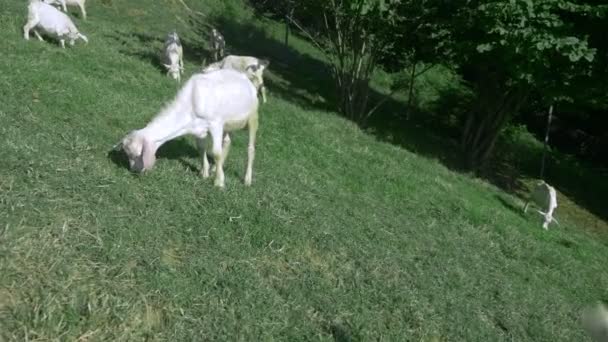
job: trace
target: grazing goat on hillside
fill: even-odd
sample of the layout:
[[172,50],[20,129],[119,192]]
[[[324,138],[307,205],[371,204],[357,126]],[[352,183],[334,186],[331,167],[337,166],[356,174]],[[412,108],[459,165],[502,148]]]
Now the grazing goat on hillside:
[[211,32],[210,41],[211,50],[213,57],[214,62],[218,62],[219,58],[224,58],[225,40],[223,36],[217,29],[213,28]]
[[183,49],[179,38],[176,32],[171,32],[167,37],[164,44],[163,55],[163,65],[167,70],[167,74],[177,81],[181,81],[181,74],[183,71]]
[[594,308],[588,308],[583,312],[582,319],[582,323],[583,327],[592,338],[596,342],[608,342],[608,310],[603,304],[599,304]]
[[44,0],[44,2],[50,5],[56,5],[61,6],[64,12],[67,12],[67,7],[66,5],[74,6],[78,6],[80,9],[82,16],[83,19],[86,20],[85,0]]
[[23,28],[24,39],[29,40],[29,32],[33,29],[35,34],[40,41],[44,41],[37,30],[40,29],[44,32],[59,39],[62,48],[65,48],[65,39],[69,41],[70,45],[74,45],[75,40],[81,39],[88,43],[88,39],[80,33],[69,17],[52,6],[37,0],[30,0],[28,7],[28,18],[27,22]]
[[543,228],[547,230],[549,224],[553,221],[559,224],[559,223],[553,216],[554,211],[557,207],[557,197],[555,189],[551,186],[541,180],[534,188],[530,196],[530,198],[526,203],[524,207],[524,212],[526,212],[531,202],[534,202],[541,210],[536,211],[544,216]]
[[209,132],[212,142],[212,154],[215,160],[215,186],[224,187],[224,178],[223,165],[229,150],[230,142],[229,132],[247,127],[249,132],[248,156],[247,167],[244,181],[246,185],[251,185],[256,133],[258,126],[258,100],[255,87],[245,74],[232,70],[219,70],[192,76],[178,93],[175,99],[158,114],[152,120],[147,126],[142,129],[131,131],[114,149],[124,149],[128,157],[131,171],[142,172],[153,168],[155,161],[155,154],[158,148],[169,140],[185,135],[195,135],[204,164],[200,174],[206,179],[209,175],[209,163],[207,159],[205,139]]
[[260,92],[262,97],[263,103],[266,103],[266,89],[264,85],[263,74],[264,70],[268,67],[270,61],[263,59],[259,59],[254,57],[246,56],[228,55],[220,61],[203,67],[202,72],[204,73],[220,69],[233,69],[248,74],[253,84]]

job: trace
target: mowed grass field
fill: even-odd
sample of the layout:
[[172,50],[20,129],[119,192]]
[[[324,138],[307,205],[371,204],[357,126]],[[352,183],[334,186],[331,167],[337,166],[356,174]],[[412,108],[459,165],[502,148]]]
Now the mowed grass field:
[[[201,23],[223,16],[228,24],[249,13],[235,1],[92,0],[87,6],[89,20],[81,21],[77,9],[70,12],[90,43],[63,50],[54,42],[24,41],[21,30],[26,18],[26,1],[5,0],[0,15],[3,38],[0,63],[0,341],[203,341],[207,340],[436,341],[587,341],[580,324],[581,309],[598,301],[608,301],[608,242],[557,210],[561,225],[543,232],[539,215],[521,213],[522,202],[486,183],[449,170],[440,163],[379,140],[328,110],[288,80],[311,79],[300,67],[314,52],[301,50],[303,60],[271,60],[268,104],[262,105],[252,188],[243,186],[247,133],[236,132],[226,166],[226,188],[223,192],[198,176],[200,161],[192,138],[181,138],[160,148],[156,169],[140,177],[129,172],[123,156],[110,150],[130,130],[143,127],[176,92],[178,86],[159,69],[157,56],[166,33],[175,27],[183,38],[186,55],[186,78],[200,68],[205,44]],[[308,45],[292,36],[290,49],[305,49]],[[269,43],[275,28],[259,24]],[[292,74],[277,72],[291,65]]]

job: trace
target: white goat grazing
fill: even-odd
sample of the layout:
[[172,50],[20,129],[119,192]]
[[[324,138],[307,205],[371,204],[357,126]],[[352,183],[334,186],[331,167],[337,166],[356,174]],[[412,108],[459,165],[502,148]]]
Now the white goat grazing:
[[37,0],[30,0],[28,7],[28,20],[23,28],[24,34],[24,39],[29,40],[29,32],[33,29],[38,39],[44,41],[36,29],[40,29],[48,34],[57,37],[60,41],[62,47],[65,48],[65,38],[69,41],[70,45],[74,45],[75,40],[80,38],[87,43],[88,39],[80,33],[69,17],[52,6]]
[[530,199],[526,203],[524,208],[524,212],[526,212],[531,202],[534,202],[541,210],[536,211],[544,216],[543,228],[548,230],[548,225],[553,221],[559,224],[559,222],[553,217],[553,213],[557,206],[557,197],[555,189],[551,186],[541,180],[539,183],[537,183],[531,194]]
[[78,6],[79,7],[82,14],[82,18],[86,20],[86,15],[85,4],[86,0],[44,0],[45,3],[52,5],[56,5],[61,6],[64,12],[67,12],[67,7],[66,5],[74,6]]
[[220,61],[203,67],[202,72],[204,73],[215,70],[222,69],[233,69],[248,74],[253,84],[260,92],[262,97],[263,103],[266,103],[266,89],[264,85],[263,74],[264,70],[268,67],[270,61],[263,59],[259,59],[255,57],[246,56],[228,55]]
[[167,37],[165,41],[163,53],[163,64],[167,69],[167,74],[177,81],[181,81],[181,74],[183,71],[183,49],[179,38],[176,32],[171,32]]
[[224,37],[223,36],[217,29],[213,28],[211,33],[210,40],[210,44],[213,56],[213,59],[216,63],[219,59],[224,57],[225,41]]
[[608,341],[608,310],[603,304],[599,304],[594,308],[588,308],[583,311],[582,319],[582,323],[583,327],[592,338],[596,342],[604,342]]
[[255,88],[246,75],[233,70],[220,70],[203,74],[196,74],[190,78],[179,92],[173,102],[167,106],[144,128],[130,132],[114,149],[124,149],[128,157],[131,171],[142,172],[153,168],[155,161],[155,154],[158,148],[169,140],[185,135],[195,135],[204,164],[200,174],[206,179],[209,175],[209,163],[207,159],[205,139],[209,132],[212,142],[212,154],[215,160],[215,186],[224,187],[224,178],[223,165],[229,150],[230,142],[229,132],[247,127],[249,132],[248,156],[247,167],[244,181],[246,185],[251,185],[256,133],[258,125],[258,100]]

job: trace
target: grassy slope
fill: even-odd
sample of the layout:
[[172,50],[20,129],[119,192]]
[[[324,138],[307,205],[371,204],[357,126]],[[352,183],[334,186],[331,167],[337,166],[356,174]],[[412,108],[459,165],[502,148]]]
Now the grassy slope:
[[[524,340],[545,341],[579,341],[585,338],[577,320],[581,307],[598,299],[608,300],[607,245],[570,223],[544,233],[537,218],[518,214],[519,201],[481,182],[451,172],[438,163],[377,140],[331,113],[308,109],[275,95],[262,109],[253,188],[245,188],[241,181],[244,169],[246,134],[236,134],[227,164],[227,190],[219,191],[196,175],[199,163],[192,139],[180,139],[162,148],[156,170],[141,177],[131,175],[118,158],[107,151],[128,130],[142,126],[175,92],[175,85],[150,63],[161,36],[174,26],[184,32],[189,18],[178,1],[163,2],[114,0],[90,2],[88,22],[77,22],[92,43],[62,50],[53,44],[22,40],[20,31],[25,12],[21,1],[10,1],[0,16],[5,38],[0,68],[0,145],[0,340],[48,339],[133,340],[270,339],[474,341]],[[186,72],[191,73],[198,67],[189,61]],[[217,1],[206,8],[222,9]]]

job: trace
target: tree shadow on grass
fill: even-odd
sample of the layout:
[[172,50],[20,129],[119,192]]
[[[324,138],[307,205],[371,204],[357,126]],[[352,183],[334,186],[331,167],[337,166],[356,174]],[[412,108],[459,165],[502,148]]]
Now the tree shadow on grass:
[[522,207],[515,203],[510,199],[505,198],[504,196],[498,195],[494,195],[494,196],[503,206],[511,211],[516,214],[525,219],[527,219],[527,217],[523,211],[523,207]]
[[[265,31],[250,23],[240,23],[227,18],[218,18],[213,23],[225,37],[227,54],[252,56],[269,60],[270,64],[265,75],[265,82],[269,91],[289,100],[305,108],[311,108],[325,110],[334,110],[332,103],[335,103],[333,83],[329,67],[326,63],[295,50],[272,38]],[[184,52],[202,59],[207,58],[208,63],[211,62],[207,44],[200,41],[187,40],[182,43],[189,48]],[[197,16],[192,16],[190,20],[191,26],[195,28],[195,37],[207,37],[208,18],[204,20]]]

